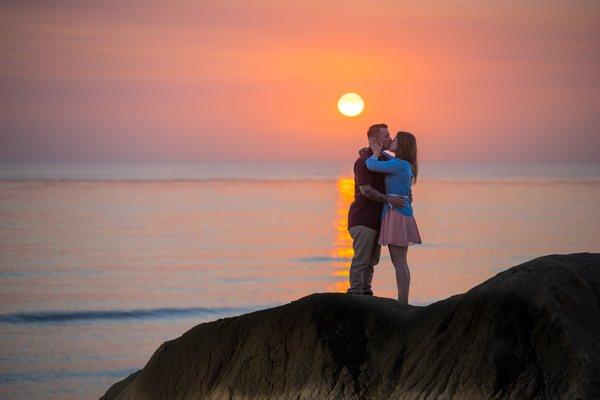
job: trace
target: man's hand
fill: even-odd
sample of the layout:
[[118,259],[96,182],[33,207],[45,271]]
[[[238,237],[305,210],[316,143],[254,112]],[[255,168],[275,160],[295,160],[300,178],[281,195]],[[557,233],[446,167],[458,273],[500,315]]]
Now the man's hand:
[[394,207],[401,208],[404,206],[404,198],[400,196],[389,196],[388,194],[387,198],[387,202]]

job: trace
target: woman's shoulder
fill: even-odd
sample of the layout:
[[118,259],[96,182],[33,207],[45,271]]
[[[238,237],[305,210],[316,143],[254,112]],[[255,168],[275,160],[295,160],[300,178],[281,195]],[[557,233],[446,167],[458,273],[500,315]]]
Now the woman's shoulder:
[[411,164],[407,161],[401,158],[396,158],[398,157],[394,158],[398,163],[400,165],[405,168],[407,167],[411,167]]
[[393,157],[388,160],[391,166],[393,163],[393,168],[398,172],[400,172],[405,169],[404,162],[405,164],[405,161],[401,159],[396,157]]
[[412,174],[412,167],[411,163],[406,160],[399,158],[396,159],[400,161],[399,162],[402,168],[410,173],[411,176]]
[[404,159],[399,159],[403,164],[404,165],[405,165],[410,167],[411,165],[412,164],[408,161]]

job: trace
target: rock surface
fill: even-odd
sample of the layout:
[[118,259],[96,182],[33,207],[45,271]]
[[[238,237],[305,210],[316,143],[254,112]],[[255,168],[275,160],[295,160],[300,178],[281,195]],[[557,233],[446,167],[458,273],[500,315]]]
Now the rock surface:
[[566,255],[551,255],[535,259],[504,271],[466,292],[424,307],[400,305],[392,299],[341,294],[314,294],[282,306],[196,326],[177,339],[165,342],[155,352],[144,368],[112,386],[101,399],[389,399],[600,399],[600,254],[581,253]]

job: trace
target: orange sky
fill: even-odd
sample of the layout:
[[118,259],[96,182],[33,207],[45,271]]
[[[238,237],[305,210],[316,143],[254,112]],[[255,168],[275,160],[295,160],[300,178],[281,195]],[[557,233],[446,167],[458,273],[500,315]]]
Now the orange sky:
[[[97,1],[40,1],[4,1],[0,6],[0,160],[75,160],[352,159],[365,140],[365,131],[371,123],[387,122],[393,130],[409,130],[417,136],[422,161],[475,161],[512,162],[547,161],[600,162],[600,4],[596,1],[315,1]],[[349,120],[336,111],[337,97],[347,91],[359,92],[367,102],[363,115]]]

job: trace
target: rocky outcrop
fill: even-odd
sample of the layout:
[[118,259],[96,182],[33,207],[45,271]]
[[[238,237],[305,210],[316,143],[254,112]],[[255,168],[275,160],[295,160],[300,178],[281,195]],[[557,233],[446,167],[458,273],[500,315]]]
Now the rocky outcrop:
[[600,399],[600,254],[581,253],[568,255],[551,255],[535,259],[502,272],[465,293],[422,307],[401,305],[392,299],[341,294],[314,294],[286,305],[196,326],[177,339],[163,343],[156,351],[143,369],[111,387],[103,399],[389,399]]

